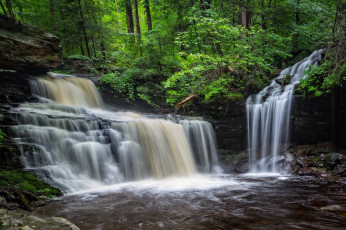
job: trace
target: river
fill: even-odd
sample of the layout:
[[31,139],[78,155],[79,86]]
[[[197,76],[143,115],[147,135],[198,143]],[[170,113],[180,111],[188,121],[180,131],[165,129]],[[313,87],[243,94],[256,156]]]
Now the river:
[[211,176],[196,175],[186,178],[169,178],[162,180],[148,180],[118,184],[113,186],[102,187],[66,195],[36,210],[36,213],[49,216],[61,216],[67,218],[82,229],[101,229],[105,230],[128,229],[273,229],[345,229],[346,223],[346,182],[330,181],[308,177],[297,177],[273,175],[256,176],[249,174],[234,176],[223,174]]

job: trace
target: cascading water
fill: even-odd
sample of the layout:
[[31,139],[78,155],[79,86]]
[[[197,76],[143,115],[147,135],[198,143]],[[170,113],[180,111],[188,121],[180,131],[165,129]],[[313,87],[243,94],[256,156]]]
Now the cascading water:
[[172,176],[187,176],[199,172],[208,173],[214,171],[217,167],[217,158],[213,131],[210,124],[204,121],[183,120],[174,122],[162,119],[151,119],[139,114],[120,112],[116,113],[102,110],[102,100],[92,82],[86,79],[69,77],[61,78],[40,78],[31,82],[32,92],[37,95],[39,102],[23,104],[13,110],[14,115],[19,124],[11,127],[13,139],[20,147],[22,152],[21,159],[26,168],[38,172],[49,181],[59,187],[65,192],[72,192],[99,186],[149,178],[162,178]]
[[[276,164],[280,146],[289,142],[289,134],[291,107],[293,99],[293,92],[295,87],[299,82],[299,80],[305,77],[304,70],[310,65],[317,65],[321,57],[322,49],[314,52],[308,57],[292,66],[283,70],[278,77],[273,80],[270,85],[265,88],[256,95],[249,96],[246,102],[247,119],[248,127],[248,144],[250,152],[249,156],[250,168],[251,172],[277,172],[277,164]],[[287,79],[288,76],[290,79],[289,84],[285,85],[279,83]]]

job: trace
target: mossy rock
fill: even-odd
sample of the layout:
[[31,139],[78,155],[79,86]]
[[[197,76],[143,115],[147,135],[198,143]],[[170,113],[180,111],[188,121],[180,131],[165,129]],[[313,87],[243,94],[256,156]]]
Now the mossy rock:
[[0,168],[0,187],[8,187],[17,189],[33,193],[38,196],[45,196],[50,197],[62,195],[61,191],[53,187],[48,184],[37,179],[33,174],[26,172],[18,170],[1,170]]

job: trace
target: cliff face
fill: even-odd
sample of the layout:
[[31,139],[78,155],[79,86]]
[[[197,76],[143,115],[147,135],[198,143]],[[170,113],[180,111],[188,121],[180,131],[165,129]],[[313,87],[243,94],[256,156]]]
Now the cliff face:
[[18,21],[9,18],[2,15],[0,15],[0,72],[6,72],[37,73],[43,73],[50,69],[55,68],[60,65],[62,57],[62,50],[61,50],[59,38],[51,34],[42,31],[38,29],[27,26]]
[[[319,160],[323,162],[325,160],[321,154],[334,154],[335,152],[346,153],[346,88],[341,88],[328,95],[321,97],[313,97],[304,99],[296,95],[291,111],[290,130],[290,146],[282,146],[281,152],[286,154],[282,159],[289,159],[288,165],[292,165],[291,170],[298,174],[309,174],[309,167]],[[196,116],[203,116],[209,118],[213,124],[215,129],[217,139],[218,149],[220,159],[227,171],[242,173],[248,171],[248,145],[247,120],[246,116],[245,103],[230,103],[214,106],[209,106],[197,104],[187,106],[179,111],[186,111],[183,115]],[[339,164],[337,172],[343,173],[346,168],[346,155],[344,154],[341,158],[336,160],[335,167]],[[301,158],[306,160],[306,164],[294,163]],[[321,146],[328,146],[328,152],[320,151]],[[289,152],[293,149],[298,149],[297,151]],[[309,165],[309,160],[314,161]],[[304,152],[299,150],[304,148]]]

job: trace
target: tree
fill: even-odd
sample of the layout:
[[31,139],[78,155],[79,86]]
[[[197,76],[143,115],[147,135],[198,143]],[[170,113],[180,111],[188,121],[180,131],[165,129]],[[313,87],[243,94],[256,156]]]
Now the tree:
[[[81,3],[81,0],[78,0],[79,11],[81,19],[80,24],[83,32],[85,44],[86,46],[88,56],[90,59],[91,55],[89,45],[88,39],[85,26],[85,20],[83,14]],[[83,50],[82,48],[82,52],[83,54]]]
[[12,7],[11,0],[6,0],[6,4],[8,11],[9,14],[11,18],[15,19],[15,18]]
[[150,8],[149,0],[145,0],[144,7],[146,12],[147,20],[148,31],[151,31],[152,29],[152,21],[151,17]]
[[135,15],[136,30],[137,36],[137,41],[139,48],[140,52],[140,56],[142,56],[141,41],[141,32],[139,19],[138,6],[138,1],[136,0],[132,0],[134,1]]
[[133,36],[134,32],[134,28],[133,17],[132,7],[131,0],[125,0],[126,17],[127,23],[128,34],[130,35],[130,43],[133,44],[134,42]]
[[0,2],[0,5],[2,9],[5,16],[7,16],[7,13],[3,4],[1,0]]

